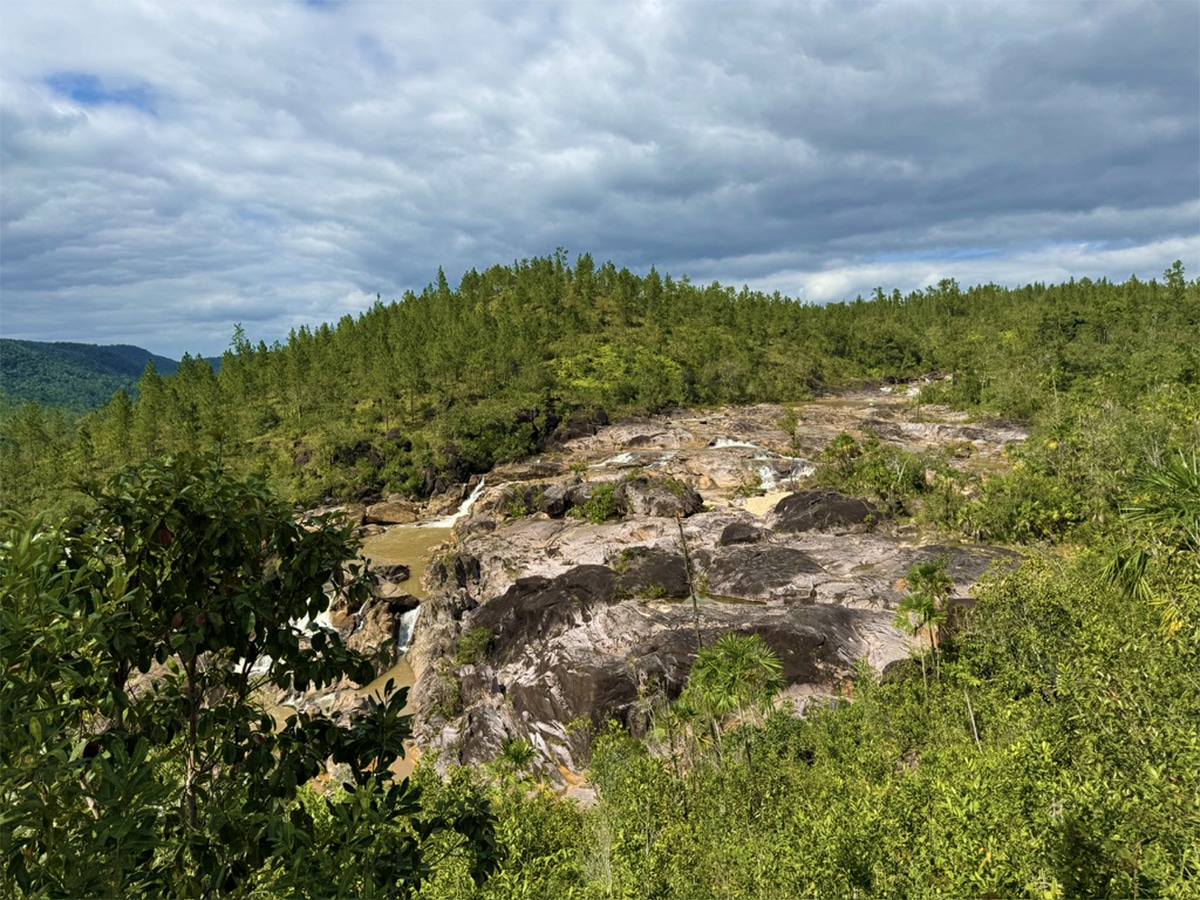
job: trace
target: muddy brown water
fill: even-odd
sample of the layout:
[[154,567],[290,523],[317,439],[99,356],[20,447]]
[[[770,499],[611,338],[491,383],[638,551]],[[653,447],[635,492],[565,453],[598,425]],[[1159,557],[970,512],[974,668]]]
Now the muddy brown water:
[[[409,568],[410,576],[403,587],[416,598],[423,599],[427,596],[423,583],[429,555],[434,548],[449,539],[452,531],[452,527],[408,526],[394,526],[386,531],[363,540],[362,554],[372,563],[378,565],[402,564]],[[393,690],[412,687],[415,682],[414,672],[404,655],[393,666],[359,691],[360,695],[382,699],[388,681],[393,680]],[[390,768],[396,778],[404,778],[411,774],[419,758],[419,750],[409,741],[404,757],[396,761]],[[404,709],[405,713],[413,713],[411,699]]]
[[415,597],[423,600],[427,595],[422,583],[425,575],[427,556],[434,547],[450,538],[452,527],[413,526],[394,526],[379,534],[363,539],[362,554],[375,565],[388,565],[401,564],[410,567],[410,577],[404,584],[404,589]]

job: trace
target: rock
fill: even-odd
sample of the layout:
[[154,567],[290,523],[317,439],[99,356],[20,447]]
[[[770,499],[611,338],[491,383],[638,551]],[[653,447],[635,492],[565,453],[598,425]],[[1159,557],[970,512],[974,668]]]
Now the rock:
[[400,626],[400,619],[406,613],[418,607],[420,600],[409,595],[402,595],[397,597],[370,603],[356,620],[345,642],[353,650],[373,655],[384,649],[389,651],[388,658],[395,646]]
[[756,452],[754,448],[742,447],[727,447],[699,451],[689,455],[685,463],[688,474],[696,479],[702,490],[733,490],[745,487],[753,482],[753,462]]
[[[410,570],[408,566],[402,565],[382,565],[372,567],[369,571],[369,586],[372,597],[382,600],[398,600],[409,596],[408,592],[403,585],[410,578]],[[415,598],[411,598],[414,608],[416,603]]]
[[806,598],[811,595],[814,581],[813,577],[825,574],[824,568],[807,552],[791,547],[768,545],[738,546],[714,554],[702,550],[696,554],[697,566],[706,573],[709,591],[717,595],[745,600],[769,601],[799,594]]
[[396,583],[401,583],[407,581],[410,577],[411,571],[409,565],[399,564],[376,564],[371,567],[372,572],[378,579]]
[[590,718],[594,726],[601,726],[607,717],[620,717],[628,727],[629,713],[637,698],[637,681],[618,658],[610,657],[591,658],[573,657],[569,661],[543,658],[528,673],[511,684],[507,693],[517,720],[529,728],[541,723],[566,723],[581,717]]
[[546,487],[537,498],[536,508],[552,518],[562,518],[571,507],[571,499],[570,486],[565,484],[553,484]]
[[947,563],[946,573],[955,583],[950,595],[953,599],[965,597],[966,589],[988,571],[998,566],[1008,570],[1014,568],[1021,558],[1018,553],[1007,549],[974,545],[937,545],[922,546],[914,554],[911,565],[920,564],[944,558]]
[[672,518],[687,517],[697,512],[703,507],[703,500],[695,490],[683,483],[674,479],[652,478],[643,476],[632,479],[623,479],[614,490],[614,499],[619,509],[625,514]]
[[502,595],[481,606],[470,618],[469,628],[488,628],[492,634],[492,646],[498,648],[495,655],[498,661],[509,662],[535,643],[547,641],[571,627],[589,621],[593,610],[598,605],[612,602],[616,593],[616,573],[607,567],[595,565],[575,567],[557,578],[532,577],[520,579]]
[[410,503],[403,501],[390,501],[371,505],[366,508],[363,518],[365,524],[387,525],[396,524],[410,524],[418,521],[418,515],[414,506]]
[[553,442],[561,444],[579,438],[595,435],[601,427],[608,425],[609,420],[605,410],[598,409],[588,412],[578,412],[574,414],[565,422],[560,424],[553,434]]
[[490,695],[504,695],[503,686],[497,681],[494,670],[489,666],[464,665],[459,671],[459,675],[464,700],[469,701],[486,697]]
[[[782,659],[787,697],[807,702],[844,693],[861,660],[878,672],[903,669],[914,642],[892,624],[910,566],[945,554],[955,584],[951,606],[966,607],[968,587],[992,564],[1012,565],[1013,556],[992,548],[954,545],[912,546],[917,535],[873,528],[881,514],[870,502],[822,489],[793,492],[751,511],[730,490],[784,484],[807,476],[807,464],[795,454],[817,454],[838,432],[859,430],[864,418],[879,419],[902,446],[918,451],[946,439],[970,440],[977,450],[958,465],[993,470],[1001,443],[992,426],[970,423],[951,411],[923,405],[921,416],[956,428],[907,427],[905,397],[869,390],[804,405],[794,434],[778,426],[784,410],[776,405],[695,413],[684,410],[606,428],[588,415],[558,426],[559,435],[575,430],[565,455],[502,467],[489,503],[456,528],[454,552],[429,567],[429,586],[408,657],[418,681],[412,695],[419,739],[443,761],[482,761],[494,757],[506,736],[530,740],[547,771],[576,772],[586,763],[586,744],[566,723],[579,719],[597,726],[612,717],[635,733],[645,726],[645,698],[657,692],[673,698],[682,690],[697,650],[729,632],[759,634]],[[598,524],[569,515],[571,508],[588,502],[600,484],[611,484],[622,518]],[[457,667],[451,662],[462,637],[477,628],[488,628],[488,642],[476,665]],[[507,491],[527,502],[521,517],[507,518],[496,498]],[[565,478],[585,462],[589,481],[581,484]],[[699,597],[693,606],[684,544]]]
[[581,482],[583,483],[574,484],[567,486],[567,501],[569,506],[574,507],[585,505],[590,500],[598,485],[591,482]]
[[432,564],[427,571],[427,579],[436,585],[443,585],[451,584],[456,587],[464,589],[479,581],[481,572],[481,564],[479,559],[471,555],[458,553],[443,558]]
[[636,547],[623,550],[612,564],[622,570],[618,577],[618,590],[630,596],[680,599],[690,595],[686,564],[681,555],[656,548]]
[[491,516],[485,515],[477,515],[469,518],[458,525],[458,529],[461,534],[467,535],[485,532],[490,532],[495,530],[497,523]]
[[510,731],[500,713],[494,707],[483,705],[471,708],[468,712],[462,734],[461,748],[458,761],[460,765],[474,766],[493,761],[499,754],[502,748],[504,739],[510,735]]
[[773,510],[774,531],[785,533],[801,533],[814,530],[836,532],[859,532],[867,530],[881,518],[881,512],[868,501],[843,495],[834,490],[814,490],[797,492],[782,499]]
[[756,543],[762,540],[764,535],[761,529],[744,522],[734,522],[724,528],[718,541],[721,546]]

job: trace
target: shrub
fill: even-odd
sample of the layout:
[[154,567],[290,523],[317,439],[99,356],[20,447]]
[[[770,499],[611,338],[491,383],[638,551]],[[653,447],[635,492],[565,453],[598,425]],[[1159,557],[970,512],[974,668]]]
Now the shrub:
[[486,627],[478,627],[469,631],[460,638],[456,652],[455,661],[457,665],[477,665],[485,661],[487,648],[492,636],[492,630]]
[[582,516],[594,524],[600,524],[621,515],[615,499],[615,489],[613,484],[609,483],[596,485],[588,500],[577,508]]

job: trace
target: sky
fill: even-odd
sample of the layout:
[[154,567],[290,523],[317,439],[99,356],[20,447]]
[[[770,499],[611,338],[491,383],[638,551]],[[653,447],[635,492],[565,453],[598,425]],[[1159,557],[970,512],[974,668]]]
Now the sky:
[[285,339],[290,329],[337,320],[434,282],[440,265],[453,286],[465,271],[566,250],[643,274],[649,270],[823,303],[897,288],[906,293],[952,277],[962,285],[1159,277],[1176,258],[1200,275],[1200,0],[1153,2],[643,2],[161,2],[157,0],[0,0],[0,335],[12,338],[136,344],[166,356],[220,354],[240,322],[251,341]]

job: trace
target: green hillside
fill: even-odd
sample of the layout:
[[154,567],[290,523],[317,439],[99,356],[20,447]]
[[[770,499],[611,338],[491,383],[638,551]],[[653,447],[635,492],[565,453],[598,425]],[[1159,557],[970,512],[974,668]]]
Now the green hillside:
[[[81,417],[27,403],[0,421],[0,508],[19,511],[0,516],[0,810],[0,892],[6,896],[609,897],[1198,897],[1200,866],[1200,285],[1175,262],[1159,280],[933,288],[817,307],[755,292],[631,272],[562,253],[445,281],[268,348],[237,331],[219,369],[186,357],[172,376],[149,369],[128,393]],[[353,594],[362,584],[339,573],[355,544],[334,522],[297,523],[294,504],[399,491],[419,497],[545,447],[593,421],[674,406],[787,402],[857,381],[923,379],[912,413],[930,401],[1029,424],[1030,436],[988,472],[956,474],[931,455],[905,460],[879,441],[838,438],[818,461],[842,490],[887,501],[897,519],[951,542],[985,540],[1016,548],[1022,565],[984,579],[961,620],[947,621],[947,583],[939,563],[909,570],[898,628],[945,621],[947,628],[884,678],[864,667],[840,697],[809,702],[805,717],[771,704],[779,661],[736,635],[699,650],[682,694],[647,682],[638,728],[588,721],[561,723],[588,754],[588,804],[558,797],[529,740],[505,739],[493,763],[440,776],[425,760],[411,780],[393,783],[389,769],[410,733],[405,690],[346,723],[304,712],[279,727],[254,699],[255,677],[299,691],[375,672],[332,632],[303,637],[294,623],[326,609],[325,587]],[[446,647],[445,678],[488,677],[488,667],[459,665]],[[77,494],[78,479],[108,480]]]
[[[560,254],[466,273],[455,290],[442,275],[423,291],[313,329],[293,330],[285,344],[253,344],[239,328],[217,372],[206,360],[185,358],[174,375],[150,372],[138,381],[136,402],[123,394],[74,423],[28,408],[6,416],[0,431],[0,472],[6,505],[29,510],[66,497],[64,486],[82,473],[105,474],[123,465],[185,450],[217,450],[236,471],[263,473],[279,494],[295,502],[367,499],[394,491],[423,497],[502,462],[538,452],[579,419],[605,413],[609,418],[668,407],[791,401],[858,380],[940,376],[921,396],[973,411],[1032,423],[1057,449],[1032,458],[1017,484],[1005,485],[1014,517],[1028,498],[1038,498],[1038,536],[1114,514],[1118,484],[1149,443],[1165,449],[1196,439],[1176,430],[1194,408],[1200,375],[1200,282],[1186,280],[1178,262],[1158,282],[1086,280],[1009,289],[990,284],[964,289],[952,280],[908,295],[880,290],[867,300],[810,307],[784,297],[650,274],[640,277],[582,254],[573,265]],[[983,530],[1001,534],[1016,524],[993,522]]]
[[122,389],[133,391],[148,362],[153,362],[160,374],[173,374],[178,362],[132,345],[100,345],[64,342],[39,342],[0,338],[0,389],[10,404],[31,402],[78,411],[93,409],[107,403],[115,392]]

